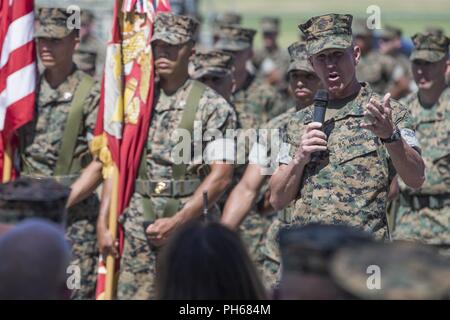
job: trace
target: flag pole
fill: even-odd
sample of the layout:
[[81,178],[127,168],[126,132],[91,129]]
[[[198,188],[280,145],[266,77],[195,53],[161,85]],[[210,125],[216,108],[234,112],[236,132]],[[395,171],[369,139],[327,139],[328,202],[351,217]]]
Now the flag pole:
[[8,141],[6,144],[6,149],[4,153],[3,175],[3,183],[6,183],[11,181],[12,175],[12,150],[11,145]]
[[[118,206],[119,184],[119,171],[116,165],[114,165],[113,174],[113,184],[111,201],[110,205],[109,220],[108,228],[113,240],[114,245],[116,242],[117,237],[118,217]],[[108,255],[106,261],[106,269],[107,269],[105,285],[105,300],[110,300],[114,299],[115,293],[115,265],[116,259],[113,255]]]

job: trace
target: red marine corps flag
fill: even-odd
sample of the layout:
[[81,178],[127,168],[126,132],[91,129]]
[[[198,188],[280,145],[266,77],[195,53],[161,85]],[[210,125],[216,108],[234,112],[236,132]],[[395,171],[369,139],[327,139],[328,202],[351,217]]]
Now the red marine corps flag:
[[36,81],[37,72],[35,59],[34,26],[34,0],[0,0],[0,182],[7,182],[15,177],[16,173],[12,165],[14,151],[17,146],[17,140],[16,133],[17,129],[32,120],[34,112]]
[[[154,80],[153,58],[150,40],[153,34],[153,24],[156,13],[170,11],[170,5],[168,0],[116,0],[115,5],[111,40],[108,45],[99,111],[95,133],[95,137],[92,143],[92,151],[97,155],[104,165],[103,174],[105,178],[112,178],[114,182],[112,198],[110,206],[109,230],[114,238],[118,237],[119,243],[119,256],[121,255],[123,243],[123,231],[118,228],[117,218],[128,205],[134,190],[134,185],[140,164],[142,151],[147,138],[153,104]],[[97,299],[113,299],[115,294],[114,281],[119,265],[119,260],[109,256],[106,261],[100,261],[97,285]]]

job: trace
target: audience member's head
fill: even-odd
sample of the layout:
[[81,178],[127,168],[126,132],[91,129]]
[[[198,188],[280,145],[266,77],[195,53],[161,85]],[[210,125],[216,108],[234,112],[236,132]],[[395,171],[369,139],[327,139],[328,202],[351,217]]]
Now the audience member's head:
[[175,234],[160,256],[157,268],[157,299],[192,300],[242,300],[265,299],[265,292],[256,270],[238,235],[227,228],[217,223],[203,223],[196,221],[187,225]]
[[372,243],[359,246],[344,248],[334,255],[330,268],[332,276],[337,284],[352,295],[361,299],[392,300],[406,299],[411,300],[425,300],[448,299],[450,294],[450,260],[440,255],[430,247],[414,243],[400,242],[392,243]]
[[12,228],[0,237],[0,300],[44,300],[63,299],[69,297],[66,282],[66,272],[71,256],[69,246],[65,238],[64,231],[61,226],[39,219],[30,219]]
[[0,184],[0,223],[7,224],[15,224],[29,218],[42,218],[47,219],[52,222],[64,225],[66,220],[66,211],[65,206],[71,189],[56,182],[52,179],[38,179],[20,178],[6,184]]
[[352,299],[351,295],[341,289],[331,278],[329,269],[332,257],[338,249],[357,244],[367,243],[373,241],[369,234],[347,226],[337,225],[330,225],[310,224],[310,225],[285,229],[280,232],[280,248],[282,263],[282,270],[280,283],[276,293],[276,299],[289,300]]

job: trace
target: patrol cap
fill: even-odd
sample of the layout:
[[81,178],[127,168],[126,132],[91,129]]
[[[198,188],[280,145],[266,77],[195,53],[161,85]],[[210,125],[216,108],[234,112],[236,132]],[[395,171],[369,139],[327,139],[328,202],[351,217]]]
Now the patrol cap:
[[242,16],[239,14],[232,12],[226,12],[221,14],[217,15],[213,23],[213,33],[216,38],[220,36],[220,27],[226,25],[241,25],[242,21]]
[[45,218],[57,223],[65,223],[65,206],[70,193],[70,188],[64,186],[51,179],[40,179],[20,178],[14,181],[4,184],[0,184],[0,223],[5,223],[14,224],[28,218],[34,217]]
[[261,20],[261,28],[263,33],[278,33],[279,31],[280,19],[276,17],[263,17]]
[[339,225],[309,224],[309,225],[284,229],[280,233],[280,239],[279,243],[283,266],[284,270],[291,270],[309,272],[321,274],[328,274],[330,259],[337,250],[343,247],[364,243],[368,243],[374,241],[371,235],[367,233],[349,226]]
[[[331,270],[332,276],[341,287],[352,294],[362,299],[381,299],[385,300],[410,299],[448,299],[450,291],[450,260],[440,255],[431,248],[414,243],[400,242],[392,243],[373,243],[340,250],[333,258]],[[368,277],[372,275],[376,277],[378,271],[380,283],[376,290],[368,286]]]
[[223,25],[240,25],[242,22],[242,15],[232,12],[226,12],[216,16],[215,21],[214,19],[214,24],[218,26]]
[[346,14],[335,14],[335,13],[312,17],[306,23],[299,25],[300,30],[306,35],[307,50],[309,55],[313,55],[327,49],[346,49],[352,45],[352,15]]
[[199,22],[193,18],[188,16],[178,15],[171,13],[158,13],[155,20],[154,27],[154,34],[151,41],[160,40],[173,45],[185,44],[189,41],[195,41],[197,31],[199,26]]
[[396,38],[401,38],[402,36],[402,30],[399,28],[393,26],[387,25],[381,30],[380,37],[380,38],[390,40]]
[[442,34],[430,34],[416,33],[412,38],[414,49],[410,57],[410,61],[419,60],[424,60],[433,63],[439,61],[448,56],[449,48],[449,38]]
[[208,50],[210,51],[199,52],[195,54],[193,61],[194,70],[191,76],[195,79],[199,79],[205,75],[215,75],[221,77],[231,73],[234,61],[233,56],[226,52],[218,50]]
[[253,46],[253,40],[255,35],[257,31],[253,29],[244,28],[239,26],[234,26],[228,25],[226,26],[221,26],[220,29],[219,38],[215,46],[216,49],[231,51],[239,51],[244,50]]
[[37,12],[37,25],[36,30],[34,36],[36,38],[50,38],[61,39],[66,37],[71,34],[75,30],[79,31],[73,27],[69,27],[68,20],[72,15],[74,13],[69,13],[67,9],[61,8],[39,8]]
[[288,69],[288,73],[295,70],[301,70],[313,73],[315,72],[309,60],[306,48],[306,44],[303,42],[295,42],[288,47],[288,51],[290,56],[290,64]]

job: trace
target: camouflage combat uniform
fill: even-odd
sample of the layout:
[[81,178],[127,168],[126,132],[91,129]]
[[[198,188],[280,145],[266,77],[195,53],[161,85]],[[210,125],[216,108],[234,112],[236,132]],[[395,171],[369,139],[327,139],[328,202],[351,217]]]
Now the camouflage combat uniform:
[[[269,232],[269,248],[275,260],[277,255],[277,233],[280,227],[291,225],[303,225],[311,223],[342,224],[353,226],[373,234],[378,238],[384,238],[387,231],[386,216],[387,194],[395,173],[387,152],[380,140],[371,131],[360,128],[360,124],[364,121],[365,106],[372,97],[382,102],[382,97],[374,92],[367,83],[362,83],[361,88],[356,97],[341,106],[334,106],[331,100],[329,107],[337,109],[333,116],[324,122],[323,131],[328,137],[327,152],[322,153],[304,168],[299,195],[285,211],[284,216],[272,226]],[[300,28],[308,37],[307,47],[310,55],[329,48],[347,48],[352,44],[351,27],[352,16],[332,14],[311,19]],[[280,150],[280,163],[288,165],[296,152],[307,125],[313,121],[313,110],[307,108],[296,113],[287,128],[285,147]],[[400,130],[405,141],[414,147],[419,147],[412,127],[410,114],[406,107],[391,99],[393,120]],[[273,274],[276,270],[272,269],[267,271]]]
[[[36,112],[35,119],[21,130],[21,139],[23,143],[21,152],[22,168],[22,174],[33,178],[52,177],[69,187],[80,174],[82,169],[88,165],[92,159],[89,149],[89,142],[92,136],[95,125],[100,95],[98,84],[93,86],[83,104],[83,110],[82,121],[75,144],[70,175],[62,176],[55,176],[55,170],[59,159],[64,132],[73,100],[78,87],[87,75],[73,66],[73,70],[66,80],[56,88],[52,88],[45,78],[45,74],[41,74],[37,91]],[[96,244],[96,223],[99,207],[99,200],[94,194],[68,210],[67,235],[71,244],[74,257],[72,263],[81,267],[82,280],[80,290],[74,291],[73,298],[78,299],[94,299],[98,252]],[[36,38],[63,38],[71,32],[66,26],[66,20],[68,16],[65,9],[46,9],[39,10],[39,27],[36,31]]]
[[[267,84],[260,78],[247,72],[247,78],[245,83],[241,89],[233,93],[232,102],[238,115],[241,124],[244,129],[257,128],[264,123],[268,122],[272,118],[284,112],[287,108],[283,103],[283,99],[276,90]],[[236,26],[222,26],[219,40],[215,46],[217,49],[234,52],[244,50],[252,47],[253,41],[256,31]]]
[[[409,108],[413,117],[414,125],[419,141],[422,146],[422,154],[426,167],[426,180],[423,186],[418,190],[413,190],[400,181],[400,206],[396,221],[395,238],[400,239],[413,240],[443,247],[448,255],[450,255],[450,118],[450,87],[446,87],[436,104],[430,108],[423,107],[419,99],[419,94],[411,94],[404,102]],[[419,34],[413,38],[416,48],[410,59],[425,59],[431,63],[442,60],[448,52],[448,38],[442,36],[438,38]]]
[[[195,80],[188,79],[176,92],[169,96],[160,90],[158,100],[154,108],[146,146],[144,170],[147,176],[144,182],[140,177],[136,184],[136,189],[129,206],[121,216],[120,221],[124,229],[124,246],[121,264],[118,287],[118,299],[150,299],[155,297],[154,287],[155,283],[155,271],[158,249],[149,246],[143,225],[145,212],[143,198],[149,199],[157,219],[167,216],[164,212],[167,204],[172,197],[161,183],[165,182],[167,186],[175,182],[173,178],[173,171],[174,161],[172,152],[179,142],[174,135],[179,126],[189,94],[195,84]],[[197,108],[194,125],[194,139],[196,132],[202,135],[208,130],[218,130],[225,135],[225,129],[234,129],[236,122],[236,114],[230,105],[212,89],[205,87]],[[198,24],[191,18],[169,14],[158,14],[155,23],[155,32],[152,41],[157,40],[180,44],[193,39]],[[180,200],[178,209],[181,209],[207,174],[206,170],[201,170],[199,165],[194,164],[203,159],[194,159],[187,167],[187,173],[185,179],[192,181],[191,185],[184,185],[185,193],[176,198]],[[213,148],[217,140],[213,141],[207,139],[202,141],[203,150],[207,153],[208,146]],[[217,159],[205,159],[210,161],[217,160],[226,160],[216,154]],[[145,185],[151,185],[147,189]],[[144,188],[139,185],[144,184]]]

